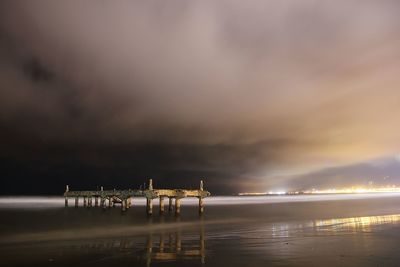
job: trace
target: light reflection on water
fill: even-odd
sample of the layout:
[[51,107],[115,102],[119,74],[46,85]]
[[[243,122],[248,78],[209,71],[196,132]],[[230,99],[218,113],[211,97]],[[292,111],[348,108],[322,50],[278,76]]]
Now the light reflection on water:
[[301,233],[306,235],[311,232],[314,235],[341,234],[340,233],[372,232],[372,227],[384,224],[396,224],[400,223],[400,214],[395,215],[370,216],[358,217],[340,218],[316,220],[298,223],[282,223],[272,224],[271,229],[271,236],[275,238],[289,237]]
[[[292,255],[304,254],[303,249],[307,246],[305,238],[323,236],[337,236],[361,233],[373,232],[375,226],[400,223],[400,214],[390,215],[355,217],[327,219],[288,223],[271,223],[238,225],[224,230],[210,228],[209,232],[205,231],[204,225],[200,225],[198,229],[187,232],[180,230],[166,232],[149,232],[146,236],[115,239],[109,239],[69,246],[67,250],[85,251],[89,253],[102,251],[108,253],[112,250],[116,250],[119,257],[130,257],[134,262],[138,260],[147,266],[151,266],[154,263],[173,262],[206,264],[207,255],[220,244],[233,243],[238,242],[241,253],[246,250],[251,255],[258,251],[262,251],[270,253],[269,257],[289,260]],[[369,249],[371,244],[369,240],[356,240],[358,249]],[[295,244],[299,239],[303,246],[298,246],[294,249],[286,245],[279,245],[279,243],[286,244],[289,240]],[[206,249],[207,241],[213,244],[211,248]]]
[[313,222],[313,227],[318,231],[336,231],[336,232],[344,230],[350,232],[369,232],[373,229],[370,228],[373,226],[385,224],[398,224],[400,221],[400,214],[394,215],[372,216],[359,217],[347,218],[340,218],[325,220],[318,220]]

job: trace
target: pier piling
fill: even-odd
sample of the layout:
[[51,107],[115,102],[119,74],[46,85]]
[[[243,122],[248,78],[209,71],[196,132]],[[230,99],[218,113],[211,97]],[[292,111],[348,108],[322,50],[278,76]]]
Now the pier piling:
[[181,199],[177,197],[175,199],[175,215],[180,215],[181,201]]
[[172,212],[173,209],[173,205],[172,207],[173,203],[172,201],[173,201],[172,197],[169,197],[169,201],[168,210],[170,212]]
[[122,212],[126,211],[127,202],[126,199],[125,199],[121,201],[121,208]]
[[161,196],[159,198],[159,213],[162,214],[164,213],[164,198],[165,197]]
[[204,212],[204,202],[202,197],[199,197],[199,214],[203,214]]
[[153,211],[153,199],[151,198],[147,198],[147,204],[146,202],[147,206],[147,213],[148,215],[152,215]]
[[[65,196],[65,207],[68,207],[68,198],[69,197]],[[69,192],[69,185],[66,185],[66,192]]]

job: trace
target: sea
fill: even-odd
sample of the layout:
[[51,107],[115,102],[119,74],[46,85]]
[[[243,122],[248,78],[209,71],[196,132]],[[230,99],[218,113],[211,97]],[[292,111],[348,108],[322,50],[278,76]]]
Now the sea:
[[64,207],[64,197],[46,197],[18,196],[0,197],[0,266],[98,266],[253,266],[400,266],[400,193],[364,193],[366,194],[251,196],[213,196],[205,199],[205,210],[203,215],[199,215],[197,199],[182,199],[181,213],[178,217],[166,207],[164,214],[158,214],[158,202],[154,199],[154,215],[146,216],[145,198],[133,198],[132,207],[123,213],[119,206],[110,208],[74,206],[73,198],[69,202],[69,207]]

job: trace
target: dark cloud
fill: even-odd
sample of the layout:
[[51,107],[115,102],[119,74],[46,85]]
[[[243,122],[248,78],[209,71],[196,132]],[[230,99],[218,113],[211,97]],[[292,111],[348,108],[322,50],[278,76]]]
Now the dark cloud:
[[398,67],[400,63],[399,38],[400,34],[399,4],[395,1],[351,1],[344,3],[326,1],[254,1],[247,3],[240,1],[169,1],[167,5],[161,1],[132,2],[128,1],[70,1],[62,3],[44,0],[34,2],[14,0],[0,3],[0,141],[3,181],[8,188],[16,181],[31,185],[27,191],[39,192],[44,183],[48,185],[44,191],[49,192],[67,182],[78,185],[103,184],[119,186],[137,185],[150,176],[161,184],[194,185],[203,176],[214,192],[231,192],[241,190],[264,190],[303,174],[326,168],[337,168],[377,158],[392,156],[399,152],[397,117],[400,97]]
[[36,59],[35,58],[28,60],[24,65],[24,71],[27,76],[34,82],[45,82],[50,81],[54,78],[52,73]]

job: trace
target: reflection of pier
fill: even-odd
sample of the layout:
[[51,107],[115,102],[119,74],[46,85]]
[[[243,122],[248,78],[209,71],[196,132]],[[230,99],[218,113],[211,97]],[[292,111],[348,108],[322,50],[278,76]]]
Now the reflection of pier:
[[[159,213],[164,214],[164,199],[168,197],[169,201],[168,211],[171,212],[175,206],[175,214],[179,216],[181,208],[181,199],[187,197],[197,197],[199,200],[199,212],[201,215],[204,211],[204,203],[203,199],[208,196],[210,196],[210,192],[203,189],[203,181],[200,181],[200,188],[197,190],[175,189],[153,189],[152,179],[150,179],[148,189],[144,190],[103,190],[102,186],[100,190],[94,191],[70,191],[68,185],[66,186],[66,190],[64,194],[66,208],[68,205],[68,198],[75,198],[75,207],[79,207],[79,199],[83,197],[83,207],[92,207],[94,198],[94,206],[96,207],[100,206],[107,209],[107,201],[108,203],[108,207],[112,207],[116,204],[121,205],[121,210],[125,211],[131,207],[134,197],[146,197],[146,210],[148,215],[152,215],[153,211],[153,199],[158,198],[159,200]],[[173,207],[173,200],[175,200],[175,204]]]
[[181,234],[179,231],[174,234],[165,235],[161,233],[157,235],[149,234],[147,238],[147,243],[146,248],[145,259],[148,267],[152,261],[175,261],[179,259],[181,260],[200,259],[201,263],[205,263],[205,249],[204,228],[201,228],[200,233],[199,239],[198,246],[186,246],[182,244]]
[[149,232],[144,240],[142,236],[119,239],[111,239],[83,244],[76,247],[81,251],[87,251],[88,253],[99,252],[107,252],[114,256],[116,251],[117,251],[123,255],[134,255],[133,261],[140,259],[150,267],[152,262],[165,262],[183,260],[188,261],[197,260],[204,264],[206,255],[204,226],[202,224],[197,231],[190,231],[190,234],[182,233],[179,229],[172,232]]

